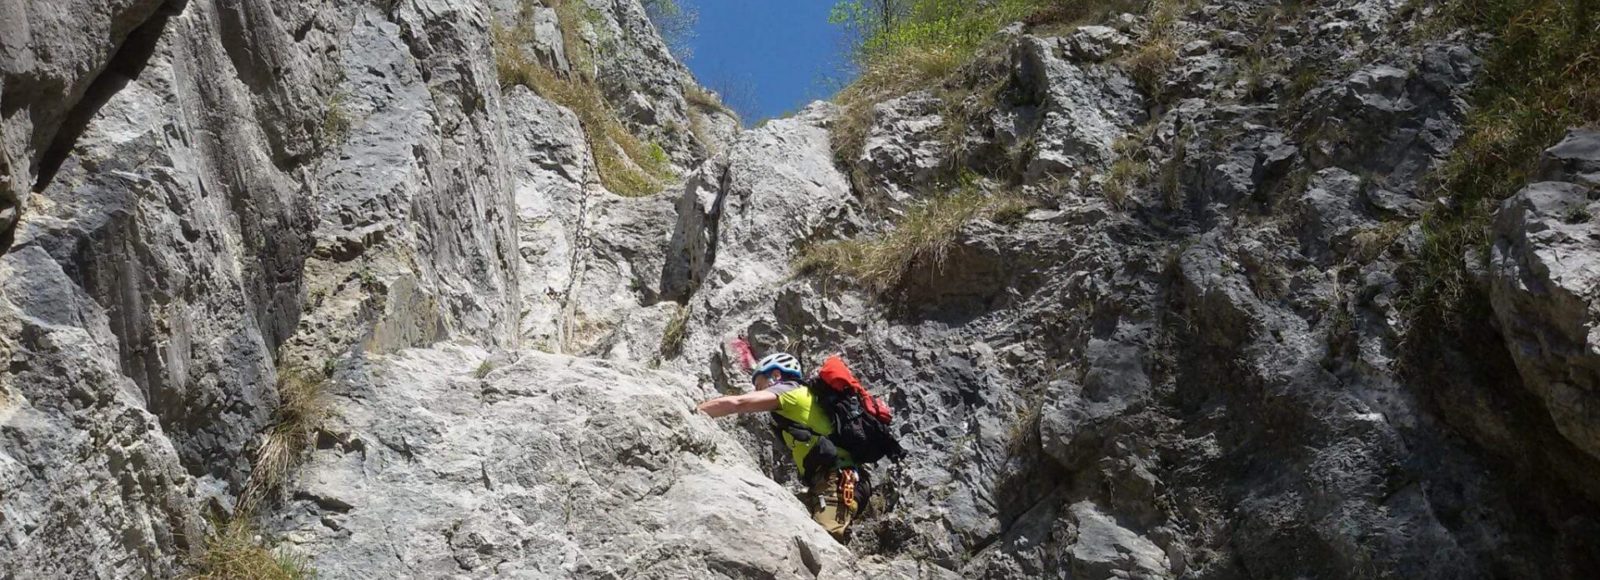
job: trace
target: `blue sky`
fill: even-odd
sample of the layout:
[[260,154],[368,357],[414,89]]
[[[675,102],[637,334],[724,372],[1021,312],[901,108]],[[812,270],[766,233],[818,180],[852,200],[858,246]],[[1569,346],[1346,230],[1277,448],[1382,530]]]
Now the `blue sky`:
[[831,97],[848,66],[846,34],[838,27],[828,23],[828,13],[835,0],[677,0],[681,5],[697,10],[699,15],[694,37],[689,42],[693,52],[686,63],[704,85],[722,94],[724,101],[740,114],[746,124],[752,125],[765,118],[780,116],[797,110],[813,100]]

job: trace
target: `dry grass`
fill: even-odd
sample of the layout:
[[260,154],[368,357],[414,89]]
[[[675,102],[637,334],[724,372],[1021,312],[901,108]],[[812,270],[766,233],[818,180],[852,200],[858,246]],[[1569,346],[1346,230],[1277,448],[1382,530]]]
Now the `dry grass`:
[[329,405],[324,393],[325,379],[310,372],[287,370],[280,374],[278,388],[279,402],[275,414],[275,421],[264,442],[257,450],[250,477],[239,499],[239,512],[249,513],[269,491],[277,487],[297,464],[314,440],[315,433],[330,412]]
[[832,241],[812,244],[802,249],[795,263],[796,271],[805,274],[821,274],[845,279],[877,294],[886,294],[900,287],[910,273],[926,267],[936,272],[942,269],[964,226],[976,219],[1014,219],[1032,207],[1030,202],[1014,194],[988,195],[971,187],[938,197],[908,212],[890,231],[874,238]]
[[1128,158],[1122,158],[1113,163],[1102,188],[1104,196],[1109,204],[1116,209],[1123,209],[1126,205],[1127,198],[1132,188],[1136,187],[1148,174],[1148,165],[1144,162]]
[[659,354],[661,358],[670,358],[678,355],[681,351],[687,330],[687,325],[692,310],[687,306],[682,306],[676,312],[665,327],[659,348]]
[[832,144],[835,159],[848,166],[862,149],[873,121],[872,110],[876,104],[919,88],[936,86],[939,80],[949,77],[969,60],[972,53],[951,47],[931,47],[918,50],[906,50],[883,54],[863,64],[860,77],[835,98],[843,109],[842,116],[833,127]]
[[1118,210],[1126,207],[1127,199],[1132,190],[1148,182],[1152,172],[1149,153],[1146,148],[1157,128],[1157,124],[1152,121],[1116,141],[1113,146],[1113,152],[1116,156],[1116,160],[1111,166],[1102,187],[1102,192],[1110,205]]
[[1178,48],[1182,43],[1178,28],[1179,15],[1186,4],[1181,0],[1159,0],[1151,3],[1146,33],[1138,48],[1125,57],[1123,62],[1133,80],[1146,94],[1158,100],[1165,96],[1165,77],[1179,59]]
[[[545,0],[545,4],[556,11],[566,57],[571,68],[581,76],[592,77],[595,73],[595,66],[592,50],[583,35],[578,23],[587,21],[593,18],[593,11],[584,0]],[[522,38],[532,38],[532,3],[528,0],[523,0],[523,12],[519,15],[518,32]]]
[[721,99],[715,94],[701,87],[691,83],[684,83],[681,88],[684,96],[689,104],[711,111],[728,111],[728,107],[722,103]]
[[1352,254],[1361,264],[1369,263],[1378,258],[1407,228],[1409,222],[1393,221],[1363,230],[1353,235],[1351,239]]
[[211,535],[207,538],[204,555],[196,564],[196,573],[193,578],[203,580],[234,580],[243,579],[266,580],[306,580],[316,578],[316,573],[304,559],[275,552],[261,545],[258,532],[250,525],[236,519],[232,522],[216,524]]
[[[496,24],[492,28],[498,76],[502,87],[525,86],[541,96],[571,110],[578,116],[592,150],[601,183],[608,190],[623,196],[642,196],[658,192],[673,176],[670,161],[657,145],[645,143],[630,132],[610,107],[596,84],[582,73],[566,76],[546,67],[524,51],[523,46],[530,41],[532,32],[525,21],[512,28]],[[574,48],[585,46],[578,34],[567,30],[578,26],[570,16],[577,3],[569,0],[558,5],[564,36],[572,36],[575,40],[568,39],[568,56],[574,68],[581,71],[579,63],[588,61],[587,51]]]
[[716,112],[721,112],[737,118],[737,114],[724,104],[716,94],[692,83],[684,83],[681,91],[690,105],[688,114],[691,133],[697,142],[710,149],[714,139],[706,126],[706,115]]
[[1021,219],[1031,211],[1039,207],[1038,203],[1033,199],[1013,194],[1004,194],[991,197],[983,213],[984,217],[996,223],[1003,224],[1013,223]]

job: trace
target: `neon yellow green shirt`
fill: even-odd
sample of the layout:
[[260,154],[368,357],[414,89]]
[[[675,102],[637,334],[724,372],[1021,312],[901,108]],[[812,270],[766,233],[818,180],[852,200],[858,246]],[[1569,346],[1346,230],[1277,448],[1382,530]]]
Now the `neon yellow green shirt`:
[[[781,431],[780,437],[789,448],[798,471],[802,476],[806,475],[804,467],[804,459],[823,437],[833,434],[833,425],[825,409],[808,387],[791,381],[784,381],[769,387],[769,391],[778,396],[779,406],[775,413],[807,428],[821,437],[812,437],[809,441],[797,441],[786,431]],[[840,466],[854,465],[849,452],[841,448],[837,450]]]

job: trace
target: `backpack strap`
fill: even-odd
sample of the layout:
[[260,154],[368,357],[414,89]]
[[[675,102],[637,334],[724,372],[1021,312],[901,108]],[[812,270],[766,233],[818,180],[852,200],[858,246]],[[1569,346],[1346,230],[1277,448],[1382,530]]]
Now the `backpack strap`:
[[771,413],[774,423],[775,434],[788,433],[795,441],[810,441],[812,437],[818,436],[817,434],[805,426],[774,411]]
[[794,441],[807,442],[815,438],[820,439],[804,458],[804,465],[800,466],[809,480],[836,467],[838,463],[838,448],[830,438],[818,434],[803,425],[773,411],[771,414],[774,421],[774,431],[781,442],[783,433],[788,433]]

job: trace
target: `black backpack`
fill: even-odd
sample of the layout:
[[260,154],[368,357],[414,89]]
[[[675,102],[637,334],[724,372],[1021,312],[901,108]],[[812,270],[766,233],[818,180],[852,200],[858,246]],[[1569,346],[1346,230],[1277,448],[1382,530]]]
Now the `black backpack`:
[[[820,473],[819,469],[830,469],[837,463],[837,449],[847,450],[857,465],[867,465],[886,457],[898,461],[905,452],[889,428],[891,417],[889,409],[864,389],[839,356],[833,355],[825,361],[817,376],[806,382],[806,386],[828,414],[834,429],[805,459],[804,471],[811,474]],[[816,434],[806,427],[774,413],[775,420],[780,431],[787,432],[797,441],[808,441]]]
[[866,465],[887,457],[897,461],[905,454],[903,449],[890,429],[888,424],[866,410],[860,395],[852,391],[842,391],[833,389],[818,377],[807,383],[813,394],[827,411],[835,431],[828,437],[836,446],[849,452],[855,464]]

